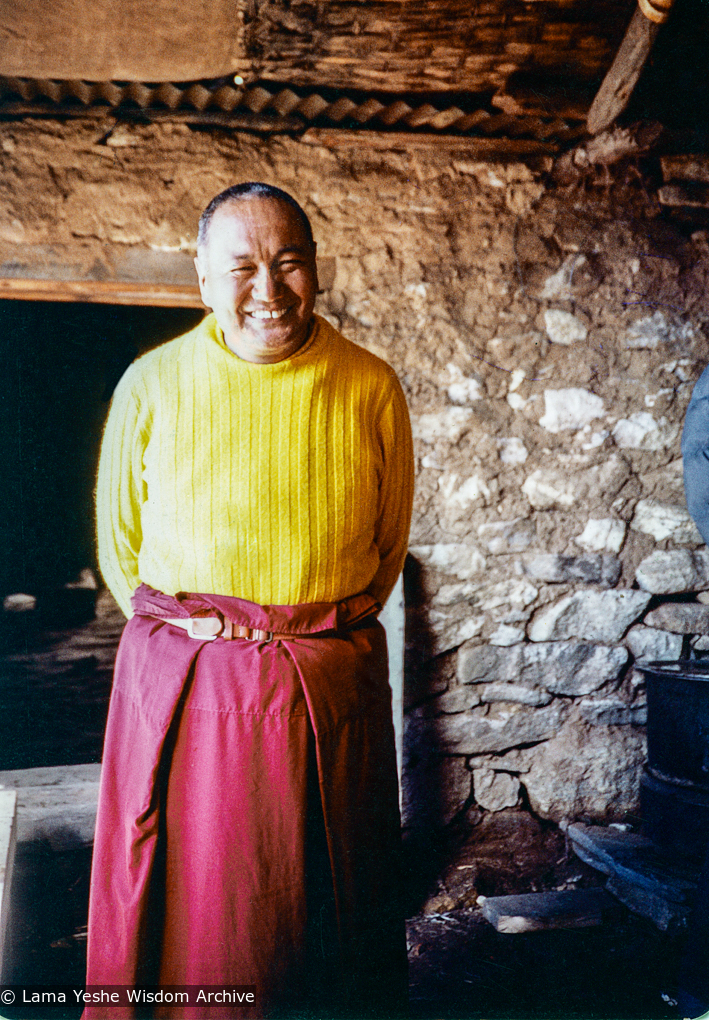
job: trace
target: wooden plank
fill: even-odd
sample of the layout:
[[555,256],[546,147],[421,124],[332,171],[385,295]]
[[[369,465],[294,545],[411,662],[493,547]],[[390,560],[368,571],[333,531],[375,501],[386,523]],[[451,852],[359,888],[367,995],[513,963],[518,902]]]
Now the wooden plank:
[[406,150],[422,148],[464,152],[467,157],[475,159],[522,159],[528,156],[553,155],[559,151],[559,146],[551,142],[543,142],[532,139],[482,138],[422,133],[360,131],[310,128],[300,137],[305,144],[319,145],[330,148],[359,147],[382,150]]
[[661,156],[660,161],[664,182],[677,181],[691,181],[709,184],[709,157],[697,154],[684,154]]
[[658,189],[658,199],[661,204],[668,207],[678,207],[704,209],[709,208],[709,187],[688,181],[684,185],[676,184],[667,184]]
[[0,277],[0,299],[97,303],[173,307],[186,307],[203,308],[198,286],[160,284],[156,283],[107,281],[103,280],[60,280]]
[[6,973],[5,952],[5,945],[7,934],[7,925],[10,906],[12,883],[17,837],[17,795],[15,791],[2,788],[0,792],[0,977]]
[[483,915],[499,932],[507,934],[520,934],[535,931],[563,928],[574,928],[596,926],[602,924],[604,912],[613,902],[604,888],[594,888],[513,895],[486,898],[483,903]]

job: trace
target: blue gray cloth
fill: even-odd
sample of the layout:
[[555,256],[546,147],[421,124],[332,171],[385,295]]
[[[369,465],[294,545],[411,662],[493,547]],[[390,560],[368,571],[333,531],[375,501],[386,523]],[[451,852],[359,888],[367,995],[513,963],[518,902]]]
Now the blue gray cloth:
[[682,438],[682,450],[684,473],[684,484],[687,507],[705,542],[709,543],[709,365],[695,385],[686,413]]
[[[709,365],[695,385],[686,413],[682,438],[682,449],[686,503],[689,511],[705,541],[709,544]],[[693,914],[689,922],[686,945],[681,963],[677,996],[682,1016],[701,1016],[709,1007],[709,850],[706,855],[695,900]]]

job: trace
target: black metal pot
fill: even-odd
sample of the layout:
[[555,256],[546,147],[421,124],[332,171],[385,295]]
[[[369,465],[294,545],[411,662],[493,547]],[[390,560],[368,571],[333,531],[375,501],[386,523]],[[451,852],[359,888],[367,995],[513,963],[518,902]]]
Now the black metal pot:
[[648,745],[648,759],[641,782],[641,806],[644,832],[654,842],[683,855],[703,857],[709,844],[709,663],[689,660],[674,663],[657,662],[637,667],[646,675],[648,711],[647,735]]

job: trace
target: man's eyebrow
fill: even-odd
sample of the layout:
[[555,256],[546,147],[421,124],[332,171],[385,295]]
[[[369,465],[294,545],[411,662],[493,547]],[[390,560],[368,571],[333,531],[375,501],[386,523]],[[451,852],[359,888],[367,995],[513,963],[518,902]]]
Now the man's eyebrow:
[[[277,251],[274,257],[276,259],[286,254],[293,253],[301,255],[307,255],[309,250],[307,245],[297,245],[287,245]],[[244,254],[235,253],[230,256],[233,261],[252,261],[254,256],[248,253]]]
[[307,254],[309,250],[308,245],[301,245],[293,244],[282,247],[276,254],[276,258],[288,253],[303,254]]

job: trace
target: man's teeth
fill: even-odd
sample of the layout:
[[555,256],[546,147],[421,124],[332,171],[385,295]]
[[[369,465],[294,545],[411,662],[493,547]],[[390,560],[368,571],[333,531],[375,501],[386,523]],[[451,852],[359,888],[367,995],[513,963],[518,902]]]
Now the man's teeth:
[[278,310],[255,310],[248,313],[251,317],[259,319],[278,319],[286,313],[287,309],[282,309]]

